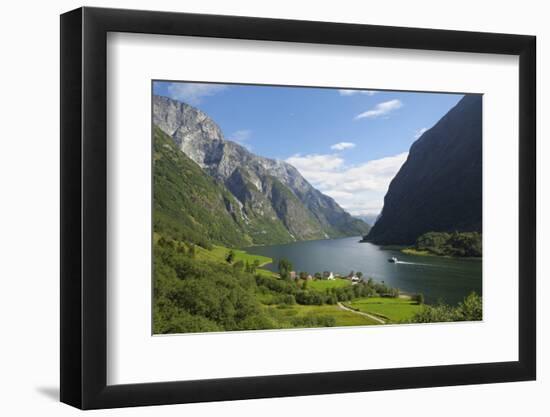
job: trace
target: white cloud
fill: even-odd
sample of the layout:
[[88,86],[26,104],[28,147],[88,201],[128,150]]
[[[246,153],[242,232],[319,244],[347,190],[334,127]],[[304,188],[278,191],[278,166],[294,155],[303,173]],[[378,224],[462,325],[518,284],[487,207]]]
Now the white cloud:
[[417,130],[414,135],[414,139],[416,140],[420,138],[423,134],[424,133],[428,130],[430,129],[424,127],[422,128]]
[[196,105],[200,103],[204,97],[212,96],[228,88],[226,85],[216,84],[188,83],[172,83],[166,88],[171,98],[193,105]]
[[[343,166],[344,161],[339,155],[325,154],[326,155],[312,154],[303,156],[299,154],[296,154],[286,159],[286,161],[298,169],[308,181],[320,182],[324,179],[327,172],[329,173],[337,170]],[[307,176],[303,174],[307,172]]]
[[370,96],[371,96],[377,93],[377,91],[367,90],[361,90],[343,89],[338,90],[338,91],[341,96],[365,95]]
[[383,199],[390,183],[407,158],[408,152],[374,160],[356,166],[346,166],[344,161],[339,155],[333,154],[294,155],[285,161],[296,167],[305,178],[316,188],[335,199],[342,207],[354,215],[378,214],[383,206]]
[[348,142],[341,142],[333,145],[331,147],[332,150],[342,151],[342,150],[354,148],[356,146],[354,143]]
[[385,102],[378,103],[375,107],[356,116],[355,119],[356,120],[364,118],[375,118],[389,114],[389,113],[402,107],[403,105],[401,101],[397,99],[393,99]]
[[231,134],[227,139],[235,142],[245,147],[249,150],[251,150],[252,149],[250,145],[246,142],[250,139],[252,132],[251,130],[245,129],[241,129],[243,130],[238,130]]

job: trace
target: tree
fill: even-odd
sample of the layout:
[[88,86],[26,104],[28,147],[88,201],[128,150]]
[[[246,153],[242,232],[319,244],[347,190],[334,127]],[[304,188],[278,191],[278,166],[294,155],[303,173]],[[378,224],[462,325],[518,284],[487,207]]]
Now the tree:
[[308,278],[307,277],[308,273],[304,271],[301,271],[299,274],[299,278],[304,280]]
[[482,235],[478,232],[461,232],[455,231],[451,233],[441,232],[429,232],[422,235],[417,239],[415,247],[418,250],[430,252],[437,255],[442,255],[460,257],[482,257]]
[[232,250],[230,250],[227,254],[225,259],[227,263],[231,264],[234,260],[235,256],[235,252]]
[[459,304],[458,309],[459,310],[463,320],[468,321],[477,321],[482,320],[482,299],[479,295],[474,292],[472,292]]
[[393,298],[399,298],[400,294],[400,292],[399,288],[391,288],[389,292],[390,296]]
[[456,307],[449,306],[440,302],[434,306],[424,305],[421,310],[412,317],[411,322],[422,323],[444,322],[459,321],[475,321],[482,320],[482,299],[477,293],[471,293]]
[[455,311],[453,308],[445,304],[439,304],[434,306],[424,305],[420,311],[416,313],[411,319],[411,322],[416,323],[425,323],[448,322],[457,321]]
[[242,260],[238,260],[233,264],[233,268],[236,270],[242,271],[244,269],[245,265],[243,261]]
[[287,259],[283,258],[281,258],[278,263],[278,267],[279,273],[282,279],[289,279],[290,277],[290,273],[292,270],[293,266],[291,262]]
[[188,254],[191,258],[195,258],[196,254],[196,251],[195,244],[191,243],[188,250]]
[[326,302],[328,304],[332,305],[337,304],[338,300],[335,294],[331,294],[331,295],[327,297]]
[[424,295],[421,293],[419,293],[415,295],[413,299],[420,305],[424,304]]
[[356,276],[361,279],[363,275],[364,274],[360,271],[357,271]]

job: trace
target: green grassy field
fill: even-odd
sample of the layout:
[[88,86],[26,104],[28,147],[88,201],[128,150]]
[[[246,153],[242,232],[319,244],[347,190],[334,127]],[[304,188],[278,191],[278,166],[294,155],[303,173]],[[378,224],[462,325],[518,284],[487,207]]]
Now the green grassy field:
[[[266,307],[271,316],[283,327],[291,328],[300,326],[293,326],[291,320],[294,318],[302,318],[310,316],[332,316],[335,320],[334,327],[349,326],[379,325],[379,323],[367,317],[340,309],[337,305],[324,305],[320,306],[304,305],[296,305],[289,306],[268,306]],[[306,327],[313,327],[311,326],[303,326]]]
[[[200,259],[225,262],[225,259],[230,249],[222,246],[214,245],[212,250],[208,250],[197,246],[197,258]],[[260,261],[260,266],[262,266],[272,262],[271,258],[260,255],[256,255],[250,254],[242,250],[232,249],[235,254],[235,261],[241,260],[244,262],[249,261],[247,262],[252,263],[256,260]]]
[[371,298],[360,298],[347,303],[345,304],[348,306],[363,312],[372,314],[380,317],[380,318],[388,320],[393,323],[405,321],[409,321],[415,313],[419,312],[422,308],[422,306],[407,298],[369,297]]
[[[230,249],[222,246],[214,245],[212,250],[208,250],[198,246],[196,246],[196,255],[197,259],[225,263],[227,255]],[[258,260],[260,266],[262,266],[272,262],[271,258],[259,255],[250,254],[242,250],[232,249],[235,254],[235,262],[240,260],[244,262],[248,261],[251,265],[256,260]],[[273,277],[278,275],[270,271],[259,268],[255,271],[261,275]]]
[[350,281],[346,279],[337,278],[334,280],[317,280],[309,281],[307,285],[309,289],[311,289],[323,292],[327,289],[347,287],[347,286],[352,285]]

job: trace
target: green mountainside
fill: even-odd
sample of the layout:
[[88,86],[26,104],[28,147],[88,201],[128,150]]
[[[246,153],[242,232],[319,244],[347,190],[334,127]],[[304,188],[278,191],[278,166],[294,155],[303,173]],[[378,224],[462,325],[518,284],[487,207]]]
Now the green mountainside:
[[245,201],[244,205],[223,185],[207,174],[194,162],[176,147],[172,139],[156,126],[154,132],[154,229],[156,233],[168,238],[204,245],[219,244],[231,247],[236,247],[257,244],[275,244],[293,241],[294,237],[279,217],[280,213],[290,213],[297,218],[293,224],[302,224],[303,230],[299,236],[311,239],[325,236],[307,232],[315,222],[294,195],[274,178],[269,179],[272,194],[276,203],[274,208],[265,196],[241,176],[242,184],[240,198]]
[[[233,220],[232,231],[242,234],[240,241],[245,241],[249,244],[276,244],[297,241],[362,235],[368,232],[369,226],[361,220],[353,217],[343,209],[331,198],[323,194],[310,185],[294,167],[285,162],[262,157],[252,153],[237,143],[224,139],[222,131],[209,116],[197,109],[184,103],[164,97],[153,96],[153,120],[157,137],[163,131],[165,140],[170,138],[173,152],[178,151],[185,156],[186,166],[193,162],[196,166],[194,174],[199,175],[198,169],[202,170],[203,177],[210,177],[210,183],[215,184],[217,191],[222,197],[226,210]],[[199,233],[209,236],[210,242],[230,245],[236,240],[224,235],[224,241],[216,230],[208,231],[211,223],[197,220],[200,216],[192,216],[193,220],[203,226]],[[173,193],[181,196],[184,191],[176,187],[160,195],[159,205],[167,206],[175,203]],[[196,230],[196,224],[189,222],[190,217],[171,210],[171,215],[176,213],[179,220],[185,222],[186,227]],[[180,168],[172,163],[170,176],[177,176]],[[199,204],[195,209],[200,211],[209,206],[199,199]],[[213,198],[211,205],[220,209],[219,198]],[[214,218],[227,219],[228,215],[214,214]]]
[[238,204],[234,197],[222,186],[203,172],[203,170],[176,147],[171,138],[155,126],[154,131],[154,187],[154,231],[166,237],[201,244],[206,244],[214,242],[232,246],[252,244],[252,238],[244,232],[245,226],[236,212],[238,208]]

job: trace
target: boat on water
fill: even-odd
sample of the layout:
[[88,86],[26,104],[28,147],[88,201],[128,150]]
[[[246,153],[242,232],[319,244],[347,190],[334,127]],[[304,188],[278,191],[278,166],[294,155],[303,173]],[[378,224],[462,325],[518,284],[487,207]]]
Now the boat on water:
[[388,259],[388,262],[393,263],[397,263],[398,261],[399,260],[395,257],[392,257]]

